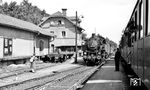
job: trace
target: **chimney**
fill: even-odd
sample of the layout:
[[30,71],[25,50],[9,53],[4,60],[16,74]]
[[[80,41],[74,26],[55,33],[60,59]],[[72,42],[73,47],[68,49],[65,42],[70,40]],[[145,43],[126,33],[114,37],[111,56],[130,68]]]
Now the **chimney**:
[[68,10],[65,8],[62,9],[62,13],[65,17],[67,15],[66,11]]

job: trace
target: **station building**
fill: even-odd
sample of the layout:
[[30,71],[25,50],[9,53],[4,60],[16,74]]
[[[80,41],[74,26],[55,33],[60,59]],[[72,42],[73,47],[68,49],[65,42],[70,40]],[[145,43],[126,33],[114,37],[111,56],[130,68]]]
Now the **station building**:
[[[82,37],[82,33],[84,30],[80,25],[81,21],[78,17],[77,20],[75,16],[70,16],[72,17],[67,16],[67,9],[62,9],[62,12],[59,11],[53,14],[48,17],[45,17],[41,20],[43,20],[39,25],[39,26],[48,31],[48,32],[53,34],[57,36],[56,37],[55,39],[51,44],[51,52],[53,52],[56,50],[54,49],[59,49],[63,52],[74,52],[75,50],[75,31],[77,28],[77,44],[78,50],[81,49],[82,43],[83,42]],[[77,25],[76,23],[77,21]]]
[[6,65],[8,65],[13,63],[16,64],[21,63],[25,63],[27,59],[31,57],[33,55],[42,56],[40,55],[45,55],[50,53],[50,43],[54,35],[49,33],[41,28],[29,22],[23,21],[19,19],[14,18],[6,15],[0,14],[0,62],[2,67],[4,63]]

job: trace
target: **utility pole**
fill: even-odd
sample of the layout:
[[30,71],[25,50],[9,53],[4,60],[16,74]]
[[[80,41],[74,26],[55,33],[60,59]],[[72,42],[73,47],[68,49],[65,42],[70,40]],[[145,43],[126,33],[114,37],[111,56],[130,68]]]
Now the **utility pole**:
[[75,63],[77,63],[77,10],[76,13],[76,19],[75,32],[75,53],[76,51],[75,56]]

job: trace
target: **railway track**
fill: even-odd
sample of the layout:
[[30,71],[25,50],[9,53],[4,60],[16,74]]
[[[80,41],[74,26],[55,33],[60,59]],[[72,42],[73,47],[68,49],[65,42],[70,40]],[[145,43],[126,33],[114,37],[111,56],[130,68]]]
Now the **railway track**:
[[[0,75],[0,79],[2,79],[14,76],[17,74],[17,75],[22,74],[28,72],[29,72],[30,68],[28,67],[26,68],[21,68],[16,70],[12,70],[5,72],[1,72]],[[35,68],[37,69],[35,70],[40,70],[46,68],[53,67],[51,66],[60,65],[58,64],[51,64],[41,63],[43,64],[40,63],[38,64],[36,64]]]
[[39,77],[37,77],[30,79],[17,82],[17,81],[14,82],[9,84],[9,83],[6,85],[2,85],[0,86],[0,90],[65,90],[69,88],[81,79],[90,73],[94,70],[97,69],[97,66],[94,67],[80,66],[78,67],[77,67],[65,70],[60,72],[56,72],[51,74]]

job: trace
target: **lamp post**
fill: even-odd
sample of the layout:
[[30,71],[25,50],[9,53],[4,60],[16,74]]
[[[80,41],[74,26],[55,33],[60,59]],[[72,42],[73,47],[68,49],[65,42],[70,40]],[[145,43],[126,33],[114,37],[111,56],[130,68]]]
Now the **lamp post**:
[[75,63],[77,63],[77,10],[76,12],[76,19],[75,32]]
[[[78,19],[77,10],[76,12],[76,18],[75,31],[75,59],[74,63],[77,63],[77,55],[78,51],[77,44],[77,31]],[[84,18],[82,15],[81,18]]]

